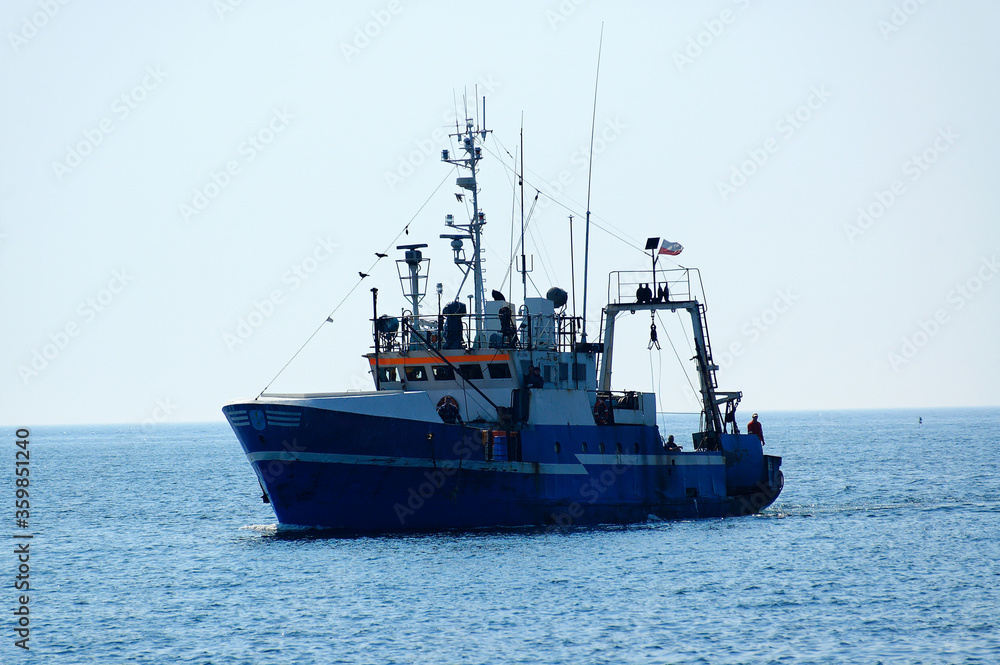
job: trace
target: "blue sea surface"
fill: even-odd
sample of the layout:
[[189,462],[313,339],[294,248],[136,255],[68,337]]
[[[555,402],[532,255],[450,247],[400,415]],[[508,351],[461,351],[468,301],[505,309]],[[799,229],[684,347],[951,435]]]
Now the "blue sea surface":
[[[1000,409],[762,413],[768,453],[784,456],[785,490],[776,503],[759,516],[558,530],[528,529],[423,535],[345,538],[279,527],[234,436],[225,424],[100,427],[40,427],[31,429],[31,651],[14,648],[15,555],[0,554],[3,621],[0,661],[45,663],[998,663],[1000,656]],[[682,417],[663,417],[664,430],[690,449]],[[12,500],[4,500],[1,512],[5,534],[15,534]],[[2,447],[13,469],[14,429]],[[12,472],[0,492],[13,495]]]

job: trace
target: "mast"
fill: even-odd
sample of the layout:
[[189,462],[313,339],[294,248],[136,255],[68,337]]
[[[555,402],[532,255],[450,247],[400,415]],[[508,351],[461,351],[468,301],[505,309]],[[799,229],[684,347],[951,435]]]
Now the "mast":
[[484,293],[484,284],[482,270],[481,235],[482,227],[485,223],[485,216],[479,211],[478,200],[478,189],[476,177],[476,168],[480,155],[480,149],[474,146],[475,137],[471,130],[472,126],[470,118],[467,122],[467,129],[470,137],[464,147],[470,155],[468,160],[472,181],[471,191],[473,200],[473,213],[470,225],[473,233],[474,252],[473,257],[475,316],[476,340],[482,332]]
[[[449,135],[457,139],[465,156],[452,158],[448,150],[442,150],[442,161],[468,170],[469,176],[459,176],[456,181],[457,186],[472,193],[472,214],[468,224],[455,224],[452,215],[448,215],[446,225],[464,231],[462,235],[444,235],[440,237],[452,239],[452,247],[455,254],[454,263],[466,267],[466,278],[471,270],[473,278],[473,303],[475,326],[475,340],[479,341],[484,331],[484,303],[485,299],[481,244],[482,227],[486,224],[485,213],[480,210],[478,203],[477,165],[482,158],[482,148],[476,144],[484,139],[490,130],[474,126],[474,119],[466,117],[464,130],[456,126],[456,134]],[[462,247],[463,238],[472,242],[472,257],[466,260]]]
[[370,289],[372,294],[373,310],[373,321],[375,357],[374,370],[374,379],[376,390],[380,390],[380,369],[379,365],[380,347],[380,332],[378,328],[378,314],[377,299],[378,289],[374,287]]

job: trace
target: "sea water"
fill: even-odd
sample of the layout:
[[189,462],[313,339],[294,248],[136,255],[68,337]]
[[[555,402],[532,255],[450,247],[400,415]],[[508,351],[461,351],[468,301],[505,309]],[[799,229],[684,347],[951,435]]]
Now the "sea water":
[[[350,538],[279,528],[233,435],[225,424],[31,428],[30,652],[14,646],[17,559],[10,544],[0,556],[3,619],[0,662],[77,663],[988,663],[1000,662],[1000,409],[761,413],[768,453],[782,456],[786,487],[776,503],[759,516],[556,530],[536,529]],[[3,446],[7,480],[1,479],[3,534],[14,534],[14,428]],[[662,428],[690,450],[688,419],[663,417]]]

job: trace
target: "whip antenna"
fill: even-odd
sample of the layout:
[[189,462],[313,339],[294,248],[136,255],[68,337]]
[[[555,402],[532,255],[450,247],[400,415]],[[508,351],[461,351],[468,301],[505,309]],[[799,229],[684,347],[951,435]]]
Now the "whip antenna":
[[603,40],[603,21],[602,24],[597,65],[597,72],[595,76],[595,88],[592,121],[592,129],[588,170],[587,205],[585,228],[585,251],[583,285],[583,324],[581,341],[586,343],[587,337],[587,304],[588,282],[589,247],[590,215],[591,217],[590,204],[594,137],[596,126],[596,115],[597,97],[601,51]]

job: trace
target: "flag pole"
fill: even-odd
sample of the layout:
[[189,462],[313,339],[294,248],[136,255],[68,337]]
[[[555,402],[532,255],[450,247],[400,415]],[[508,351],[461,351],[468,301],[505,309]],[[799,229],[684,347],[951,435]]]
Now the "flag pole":
[[652,291],[654,298],[657,292],[655,268],[658,250],[660,246],[660,237],[649,237],[646,242],[645,249],[651,252],[652,276],[653,276],[652,287]]
[[652,268],[653,283],[652,290],[655,298],[657,291],[656,274],[655,269],[658,249],[651,250]]

